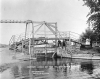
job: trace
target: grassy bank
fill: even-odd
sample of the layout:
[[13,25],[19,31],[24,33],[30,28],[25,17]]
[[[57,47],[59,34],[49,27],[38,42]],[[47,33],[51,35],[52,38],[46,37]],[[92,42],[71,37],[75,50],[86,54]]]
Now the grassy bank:
[[100,47],[93,47],[91,50],[100,54]]
[[5,48],[9,46],[5,44],[0,44],[0,48]]
[[82,49],[80,50],[84,53],[91,54],[96,54],[100,55],[100,47],[91,47],[93,48],[86,49]]

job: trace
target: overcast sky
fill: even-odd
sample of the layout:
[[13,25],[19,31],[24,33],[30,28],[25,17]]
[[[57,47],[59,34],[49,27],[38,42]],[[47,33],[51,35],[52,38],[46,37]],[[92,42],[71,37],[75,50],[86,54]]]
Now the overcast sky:
[[[25,20],[42,21],[53,22],[57,22],[58,30],[61,31],[70,31],[75,32],[80,34],[89,26],[86,23],[87,18],[86,15],[87,15],[89,11],[87,7],[86,6],[82,6],[83,4],[84,3],[80,0],[0,0],[1,1],[0,12],[1,17],[0,19],[3,20]],[[8,24],[3,23],[1,24],[0,25],[1,32],[0,39],[0,43],[4,43],[8,44],[9,43],[9,39],[10,39],[12,35],[17,34],[19,34],[25,31],[25,24]]]

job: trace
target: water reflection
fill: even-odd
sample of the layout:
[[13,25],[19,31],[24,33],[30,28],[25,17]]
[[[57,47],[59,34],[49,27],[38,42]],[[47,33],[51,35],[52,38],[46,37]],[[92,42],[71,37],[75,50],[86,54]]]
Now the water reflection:
[[81,71],[87,71],[89,75],[90,74],[94,74],[93,73],[94,66],[92,61],[88,62],[81,62]]
[[[84,61],[86,62],[80,61],[78,59],[78,61],[70,59],[52,59],[44,58],[40,58],[35,61],[25,61],[18,64],[12,67],[11,69],[15,78],[16,79],[84,79],[84,77],[88,75],[91,76],[90,74],[93,74],[94,66],[92,60],[91,62],[89,61]],[[85,73],[88,72],[88,74]],[[100,65],[99,66],[100,68]]]
[[23,78],[29,77],[28,78],[30,77],[30,73],[32,73],[32,77],[35,77],[40,78],[38,77],[45,78],[43,77],[47,78],[51,76],[58,77],[60,73],[61,76],[62,72],[65,76],[67,76],[66,73],[67,75],[67,71],[68,65],[66,64],[69,64],[69,61],[71,63],[69,58],[68,61],[66,61],[59,59],[55,59],[41,58],[42,59],[37,59],[37,61],[27,61],[20,63],[17,65],[13,67],[12,66],[12,71],[15,77],[16,78],[20,78],[18,79]]

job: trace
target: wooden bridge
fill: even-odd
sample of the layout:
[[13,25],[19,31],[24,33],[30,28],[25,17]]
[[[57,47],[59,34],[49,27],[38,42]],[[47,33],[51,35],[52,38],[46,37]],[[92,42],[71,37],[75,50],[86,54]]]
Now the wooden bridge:
[[[80,35],[76,33],[72,32],[68,31],[70,32],[60,32],[57,27],[57,23],[55,22],[46,22],[44,21],[38,22],[30,20],[25,21],[21,21],[9,20],[10,21],[6,20],[1,20],[0,23],[24,23],[26,24],[26,28],[24,33],[17,35],[13,35],[10,40],[9,43],[10,48],[13,48],[16,52],[16,48],[20,48],[21,50],[21,52],[27,51],[29,55],[30,53],[32,56],[35,52],[35,49],[37,45],[41,45],[43,44],[46,46],[44,47],[47,54],[48,49],[48,44],[50,47],[50,44],[54,44],[52,45],[51,46],[51,50],[53,47],[55,54],[57,51],[57,44],[58,42],[56,41],[60,40],[61,41],[66,40],[68,43],[70,47],[71,43],[71,42],[78,43],[76,44],[81,44],[80,39],[79,41],[79,37]],[[29,30],[28,25],[31,24],[31,31],[27,31]],[[40,32],[41,27],[43,30],[43,32]],[[48,41],[52,41],[52,43],[50,42]],[[41,48],[37,49],[40,50],[40,49]]]

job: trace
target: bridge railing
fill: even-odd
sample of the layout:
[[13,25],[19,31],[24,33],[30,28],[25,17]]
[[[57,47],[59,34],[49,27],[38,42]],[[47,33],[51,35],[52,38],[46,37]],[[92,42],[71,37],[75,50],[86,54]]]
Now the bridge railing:
[[[27,41],[27,44],[29,44],[29,38],[32,38],[32,33],[31,32],[26,34],[26,36],[25,36],[25,33],[22,33],[20,35],[13,35],[10,40],[10,38],[9,45],[11,46],[11,45],[15,45],[16,43],[21,43],[22,44],[22,42],[23,42],[23,45],[26,44],[25,41]],[[76,42],[79,42],[78,38],[76,36],[79,36],[79,35],[72,32],[61,32],[59,31],[57,32],[57,39],[59,39],[60,38],[61,39],[62,38],[63,39],[63,38],[70,39],[70,40],[76,41]],[[53,40],[55,38],[56,39],[55,37],[50,40]],[[49,38],[44,40],[48,40]],[[36,36],[34,35],[34,36]],[[75,35],[77,35],[75,36]],[[24,42],[23,41],[24,41]]]

